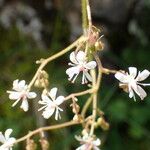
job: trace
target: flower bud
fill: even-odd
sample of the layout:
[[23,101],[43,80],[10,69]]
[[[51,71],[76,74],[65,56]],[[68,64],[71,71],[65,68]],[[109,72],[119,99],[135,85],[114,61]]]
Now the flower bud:
[[33,142],[35,141],[31,139],[27,139],[26,148],[26,150],[36,150],[37,146],[35,142]]
[[95,41],[95,49],[96,51],[100,51],[104,49],[104,45],[101,41],[97,41],[96,43]]
[[43,138],[39,140],[41,141],[40,142],[42,149],[43,150],[48,150],[49,148],[49,141],[48,143],[47,139]]
[[44,88],[48,86],[49,84],[48,77],[49,79],[49,77],[46,71],[42,70],[42,72],[41,70],[38,76],[36,82],[35,80],[34,86],[40,88]]
[[83,120],[82,116],[77,114],[75,114],[73,118],[74,121],[78,121],[79,122]]
[[72,108],[72,110],[74,114],[78,114],[80,110],[80,106],[76,103],[75,103]]
[[100,117],[99,119],[98,117],[97,124],[104,130],[108,130],[109,128],[109,123],[108,123],[103,119],[105,118]]

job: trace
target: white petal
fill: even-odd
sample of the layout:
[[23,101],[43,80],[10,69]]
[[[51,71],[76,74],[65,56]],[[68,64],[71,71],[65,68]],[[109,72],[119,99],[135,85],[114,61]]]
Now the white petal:
[[88,72],[84,71],[83,74],[85,75],[88,80],[88,81],[92,82],[92,78],[90,74]]
[[129,73],[134,79],[137,75],[137,68],[133,67],[129,67]]
[[44,94],[42,94],[41,97],[42,97],[42,101],[49,104],[51,102],[52,102],[48,96]]
[[19,80],[17,79],[13,81],[13,89],[14,89],[19,86],[18,85]]
[[71,62],[75,63],[73,64],[78,64],[78,61],[77,63],[75,52],[73,52],[70,54],[70,58]]
[[120,82],[125,83],[127,83],[128,79],[127,81],[127,76],[124,74],[120,72],[118,72],[115,74],[115,78],[117,78]]
[[0,132],[0,141],[1,143],[5,143],[6,140],[3,134]]
[[13,130],[11,129],[7,129],[5,132],[5,136],[6,140],[8,140],[10,136],[10,134],[11,134]]
[[17,140],[13,137],[9,138],[8,142],[9,140],[9,143],[12,143],[16,141]]
[[7,144],[8,142],[8,145],[12,146],[13,144],[16,140],[15,138],[11,137],[10,139],[9,137]]
[[55,100],[55,104],[59,106],[60,104],[64,102],[64,96],[60,96],[56,98],[58,99]]
[[95,61],[90,61],[92,62],[88,62],[85,67],[88,69],[94,69],[97,65]]
[[27,85],[25,85],[25,80],[20,80],[22,81],[18,82],[18,86],[17,84],[12,88],[17,91],[22,91],[27,89]]
[[52,88],[49,93],[49,95],[53,101],[56,99],[57,90],[56,86],[55,88]]
[[7,93],[11,93],[9,95],[9,99],[15,100],[20,98],[21,97],[21,93],[19,92],[7,91]]
[[[139,95],[142,101],[147,95],[147,94],[143,88],[141,88],[138,84],[138,87],[137,87],[140,95]],[[138,94],[138,93],[137,92],[137,94]]]
[[88,150],[86,144],[82,145],[75,150]]
[[42,114],[45,119],[46,119],[50,118],[53,114],[55,110],[54,106],[53,108],[49,108],[47,107],[43,112]]
[[95,146],[99,146],[101,143],[100,139],[95,139],[97,140],[93,141],[93,143]]
[[25,80],[21,80],[18,85],[21,89],[22,88],[25,86]]
[[58,118],[61,119],[61,117],[58,109],[56,109],[55,116],[55,120],[58,120]]
[[84,72],[83,71],[82,80],[82,84],[86,84],[87,82],[87,80]]
[[9,138],[8,141],[7,141],[2,145],[0,146],[0,150],[12,150],[13,143],[17,140],[14,138]]
[[132,87],[133,89],[136,93],[141,99],[142,100],[147,96],[146,92],[138,85],[136,84],[132,84]]
[[79,73],[80,71],[80,70],[79,66],[74,66],[76,67],[70,67],[70,68],[66,70],[66,74],[70,77],[73,77],[74,75]]
[[85,52],[81,51],[79,51],[76,56],[77,61],[80,63],[81,62],[85,62],[86,61],[86,57]]
[[22,108],[26,113],[26,110],[27,112],[29,107],[27,99],[24,99],[22,102],[21,106],[19,107]]
[[129,97],[131,98],[135,97],[133,90],[131,90],[133,89],[129,90]]
[[35,92],[29,92],[27,95],[28,98],[31,99],[35,98],[37,95]]
[[150,74],[150,72],[147,70],[143,70],[141,73],[140,71],[136,79],[138,81],[142,81],[146,79],[146,77],[147,79]]

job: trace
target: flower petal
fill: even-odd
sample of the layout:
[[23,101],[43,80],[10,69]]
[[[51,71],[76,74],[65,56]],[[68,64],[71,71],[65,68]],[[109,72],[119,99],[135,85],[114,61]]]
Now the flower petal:
[[142,101],[147,95],[143,88],[142,89],[139,85],[135,84],[132,84],[132,87],[133,89],[136,93],[141,99]]
[[64,102],[64,96],[60,96],[56,98],[58,99],[55,100],[55,104],[59,106],[61,104]]
[[[138,84],[138,87],[137,87],[140,95],[139,95],[142,101],[147,95],[147,94],[143,88],[141,88]],[[137,92],[137,94],[138,94],[138,93]]]
[[55,116],[55,120],[61,119],[61,117],[58,109],[56,108]]
[[131,75],[134,79],[137,75],[137,68],[135,67],[129,67],[129,71],[130,77]]
[[55,88],[52,88],[49,93],[49,95],[53,101],[56,99],[57,90],[56,86]]
[[145,71],[144,69],[141,73],[140,71],[136,79],[138,81],[142,81],[146,79],[146,77],[147,79],[150,74],[150,72],[149,71],[145,69]]
[[123,83],[127,83],[128,79],[127,81],[127,76],[124,74],[120,72],[118,72],[115,74],[115,78],[119,80],[119,81]]
[[22,102],[21,106],[19,107],[22,108],[25,112],[28,111],[29,107],[27,99],[24,99]]
[[102,143],[101,142],[100,139],[95,139],[97,140],[93,141],[93,145],[98,146]]
[[90,74],[88,72],[84,71],[83,73],[88,80],[88,81],[92,82],[92,78]]
[[41,97],[42,97],[42,101],[41,102],[43,101],[43,104],[44,102],[48,104],[52,102],[48,96],[44,94],[42,94]]
[[86,56],[85,52],[81,51],[79,51],[76,56],[77,61],[80,63],[87,61],[86,60]]
[[28,98],[31,99],[35,98],[37,95],[35,92],[29,92],[27,95]]
[[9,99],[14,100],[19,99],[21,97],[21,93],[19,92],[11,91],[7,91],[7,93],[11,93],[9,95]]
[[131,98],[135,97],[134,91],[131,89],[129,91],[129,98]]
[[5,136],[6,140],[8,140],[10,136],[10,134],[11,134],[13,130],[11,129],[7,129],[5,132]]
[[13,143],[17,140],[14,138],[9,138],[8,141],[7,141],[2,145],[0,146],[0,150],[12,150]]
[[75,150],[88,150],[86,144],[84,144],[82,145]]
[[49,108],[48,106],[43,112],[42,114],[45,119],[46,119],[50,118],[53,114],[55,110],[55,107]]
[[78,64],[78,61],[77,63],[75,52],[73,52],[70,54],[70,58],[71,62],[75,63],[73,64]]
[[2,133],[1,131],[0,133],[0,141],[1,143],[5,143],[6,140],[3,134]]
[[19,84],[12,88],[15,90],[19,92],[27,89],[27,85],[25,85],[25,80],[21,80],[21,81],[17,83]]
[[77,74],[81,71],[80,70],[79,66],[74,66],[76,67],[70,67],[70,68],[66,70],[66,74],[70,77],[73,77],[75,73],[76,74]]
[[13,81],[13,88],[15,91],[18,86],[18,84],[19,80],[17,79]]
[[92,62],[88,62],[85,67],[90,70],[90,69],[94,69],[97,65],[95,61],[90,61]]

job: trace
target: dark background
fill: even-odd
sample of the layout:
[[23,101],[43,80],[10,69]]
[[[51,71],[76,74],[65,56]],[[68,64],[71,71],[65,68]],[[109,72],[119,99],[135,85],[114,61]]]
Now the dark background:
[[[67,46],[78,37],[82,34],[80,0],[4,0],[0,0],[0,130],[4,132],[8,127],[14,130],[13,135],[18,138],[28,133],[29,130],[33,130],[41,126],[50,125],[63,122],[72,119],[73,115],[69,106],[69,102],[63,105],[64,112],[62,114],[62,120],[56,122],[53,117],[46,121],[41,117],[41,113],[37,112],[39,107],[37,103],[40,98],[41,90],[32,89],[38,93],[37,100],[30,100],[30,110],[26,113],[19,108],[20,103],[14,108],[11,107],[12,103],[8,98],[6,91],[11,89],[13,80],[18,79],[25,79],[29,83],[33,76],[38,66],[34,62],[41,58],[46,58]],[[115,69],[126,69],[130,66],[134,66],[141,70],[150,69],[150,16],[150,0],[91,0],[92,17],[94,25],[101,29],[101,34],[105,35],[102,39],[105,44],[105,49],[100,55],[104,67]],[[99,107],[105,112],[105,116],[110,124],[110,130],[106,132],[101,130],[100,128],[96,130],[96,135],[102,139],[102,150],[150,150],[150,88],[145,88],[149,96],[142,102],[139,97],[135,103],[133,99],[129,99],[128,95],[118,88],[118,82],[113,75],[103,76],[103,80],[99,95]],[[64,71],[68,68],[68,61],[69,52],[66,55],[47,65],[46,70],[49,73],[50,87],[58,86],[60,94],[67,95],[72,92],[76,92],[87,88],[78,82],[75,84],[70,84]],[[50,149],[55,150],[61,149],[64,150],[73,150],[80,144],[74,139],[74,135],[79,135],[81,131],[81,126],[77,126],[64,129],[56,130],[48,132],[47,136],[50,143]],[[25,149],[25,142],[22,144],[18,144],[14,149],[18,150]],[[80,97],[79,102],[82,108],[86,97]],[[38,143],[38,137],[35,137],[35,141]]]

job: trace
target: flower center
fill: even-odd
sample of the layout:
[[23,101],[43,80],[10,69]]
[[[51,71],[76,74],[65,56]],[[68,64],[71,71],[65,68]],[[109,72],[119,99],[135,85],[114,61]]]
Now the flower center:
[[22,100],[26,99],[27,98],[27,94],[26,91],[23,91],[20,97]]

